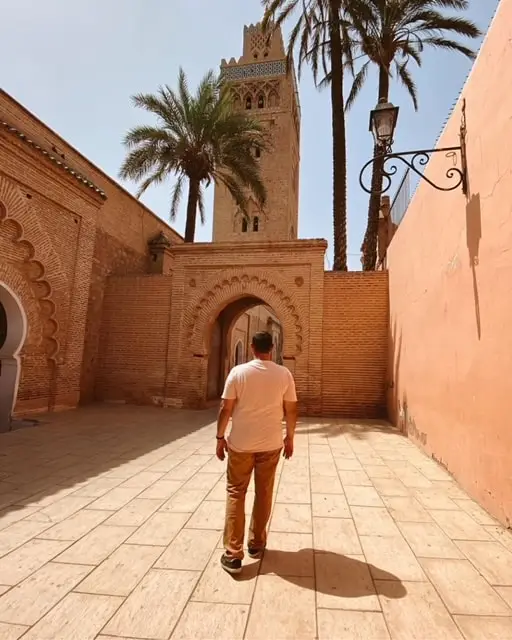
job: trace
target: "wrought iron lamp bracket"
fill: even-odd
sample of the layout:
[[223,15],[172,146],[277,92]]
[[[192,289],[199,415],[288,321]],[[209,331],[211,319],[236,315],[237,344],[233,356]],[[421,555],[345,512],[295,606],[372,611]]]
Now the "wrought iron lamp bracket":
[[[364,191],[372,195],[382,195],[388,191],[392,184],[392,177],[396,175],[398,168],[396,161],[402,162],[407,168],[415,173],[423,180],[439,191],[454,191],[461,186],[463,194],[467,195],[468,186],[467,169],[465,102],[463,102],[462,121],[460,129],[460,145],[456,146],[433,149],[425,149],[400,152],[392,152],[390,147],[383,149],[383,153],[376,155],[362,167],[359,178],[360,185]],[[443,152],[447,158],[452,158],[452,165],[447,170],[445,175],[448,182],[447,185],[438,184],[426,177],[424,170],[432,155]],[[382,175],[383,181],[382,188],[376,192],[370,187],[366,187],[364,179],[368,169],[377,162],[382,163]]]

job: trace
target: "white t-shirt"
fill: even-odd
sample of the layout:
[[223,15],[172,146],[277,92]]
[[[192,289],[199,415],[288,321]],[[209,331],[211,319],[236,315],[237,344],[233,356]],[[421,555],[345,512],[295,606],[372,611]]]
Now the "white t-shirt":
[[255,359],[247,363],[236,366],[231,370],[227,378],[222,396],[223,399],[236,400],[232,418],[232,425],[228,440],[229,447],[238,452],[256,452],[273,451],[281,448],[283,439],[283,401],[297,402],[294,379],[290,371],[285,367],[271,361]]

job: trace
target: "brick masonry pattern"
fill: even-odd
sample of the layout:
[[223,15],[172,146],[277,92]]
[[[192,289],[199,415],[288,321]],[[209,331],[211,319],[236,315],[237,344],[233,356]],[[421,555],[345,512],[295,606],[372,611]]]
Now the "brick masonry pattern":
[[[323,264],[326,244],[323,240],[204,244],[184,245],[180,236],[6,94],[0,93],[1,117],[41,145],[63,155],[67,163],[107,193],[106,201],[8,131],[0,131],[0,278],[19,296],[28,318],[28,335],[21,354],[22,370],[16,412],[22,414],[76,406],[79,401],[108,400],[200,407],[205,400],[209,329],[219,312],[232,301],[249,295],[272,307],[284,327],[284,361],[295,376],[304,414],[379,417],[385,409],[385,365],[387,349],[387,274],[325,274]],[[165,233],[171,246],[151,256],[147,243],[160,232]]]

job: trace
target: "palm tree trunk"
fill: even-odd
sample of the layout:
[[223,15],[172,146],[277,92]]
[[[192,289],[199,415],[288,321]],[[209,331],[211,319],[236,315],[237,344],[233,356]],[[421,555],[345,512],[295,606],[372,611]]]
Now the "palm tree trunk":
[[347,271],[347,204],[346,181],[346,143],[343,86],[343,71],[342,46],[340,24],[340,0],[331,0],[330,7],[331,74],[332,129],[333,137],[333,216],[334,238],[334,253],[333,270]]
[[184,239],[185,243],[194,243],[198,200],[200,184],[198,180],[190,178],[189,181],[189,188],[187,206],[186,223]]
[[[380,192],[382,188],[384,162],[382,157],[386,150],[381,146],[375,144],[374,151],[375,160],[373,167],[371,186],[372,193],[369,202],[367,228],[365,234],[362,248],[363,256],[363,270],[375,270],[377,261],[378,229],[381,200]],[[379,70],[379,101],[389,101],[389,71],[385,67],[381,66]]]

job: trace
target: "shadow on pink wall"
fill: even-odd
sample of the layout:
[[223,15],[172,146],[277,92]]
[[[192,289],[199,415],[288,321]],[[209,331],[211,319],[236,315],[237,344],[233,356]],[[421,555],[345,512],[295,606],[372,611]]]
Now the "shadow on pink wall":
[[[390,418],[431,456],[443,464],[471,496],[503,523],[510,526],[512,519],[512,431],[511,427],[512,347],[512,122],[512,0],[502,0],[493,23],[463,92],[466,101],[468,184],[467,197],[459,191],[441,192],[421,182],[388,250],[390,313],[388,404]],[[440,147],[451,146],[458,137],[462,114],[461,99],[438,142]],[[427,174],[435,182],[441,182],[446,173],[447,158],[437,153],[428,164]]]

